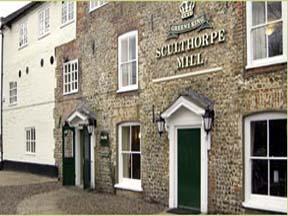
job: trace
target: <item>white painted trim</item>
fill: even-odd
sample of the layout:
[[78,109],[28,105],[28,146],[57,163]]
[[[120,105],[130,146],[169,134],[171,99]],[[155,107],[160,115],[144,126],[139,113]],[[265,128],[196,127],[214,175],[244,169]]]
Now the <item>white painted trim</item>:
[[251,141],[250,133],[251,129],[251,121],[269,120],[274,119],[286,119],[287,115],[284,113],[266,112],[268,113],[262,113],[253,115],[245,118],[244,123],[244,129],[245,163],[245,201],[242,203],[244,207],[248,207],[249,208],[265,210],[283,212],[287,212],[287,198],[283,198],[279,197],[253,194],[251,192],[251,163],[250,159],[251,151],[250,149],[251,145],[250,141]]
[[67,13],[66,18],[67,18],[66,22],[63,23],[62,20],[62,15],[63,17],[62,13],[63,9],[62,10],[63,4],[61,3],[61,17],[60,24],[61,22],[60,28],[62,28],[68,25],[78,19],[77,18],[76,16],[77,14],[76,10],[77,12],[77,1],[74,1],[73,14],[73,19],[68,20],[69,11],[68,7],[69,9],[68,4],[73,1],[71,1],[71,0],[69,1],[64,1],[64,3],[68,5],[66,5],[67,9],[66,7]]
[[[79,64],[78,59],[76,59],[63,63],[62,74],[62,79],[63,95],[68,95],[76,93],[79,91]],[[66,72],[68,73],[66,74],[70,74],[70,81],[65,82],[65,67],[66,65],[70,65],[71,69],[69,72],[70,73]],[[75,78],[75,74],[77,74],[77,89],[71,90],[72,88],[72,74],[74,74],[74,80]],[[67,83],[70,87],[70,91],[65,92],[65,86]],[[74,69],[72,72],[72,64],[76,64],[75,63],[77,64],[77,70]],[[74,81],[75,83],[75,80]]]
[[90,0],[89,3],[89,13],[90,13],[106,5],[107,4],[109,3],[107,2],[105,2],[99,6],[93,7],[91,7],[91,2],[93,1]]
[[171,117],[171,115],[175,113],[179,108],[184,107],[191,111],[192,112],[196,113],[198,115],[204,115],[205,111],[204,109],[198,106],[190,101],[189,101],[183,96],[181,96],[165,111],[161,114],[161,117],[166,119],[170,117]]
[[[184,98],[183,99],[179,98],[176,102],[161,115],[165,119],[167,127],[168,132],[169,144],[169,208],[178,208],[178,183],[177,174],[178,170],[177,159],[177,151],[178,153],[177,144],[178,146],[177,139],[178,134],[176,130],[183,128],[200,128],[201,130],[201,186],[201,202],[200,207],[202,213],[207,213],[208,209],[208,148],[210,145],[210,134],[207,136],[205,131],[202,117],[202,113],[204,114],[205,110],[192,103]],[[195,114],[199,116],[199,118],[192,121],[186,118],[180,122],[171,121],[172,114],[182,107],[184,107],[190,112]]]
[[90,175],[91,180],[91,188],[95,189],[95,155],[94,148],[95,150],[96,139],[95,130],[93,130],[93,132],[90,137],[90,158],[91,166],[90,164],[91,172],[90,170],[91,176]]
[[[133,90],[138,89],[138,32],[139,31],[135,30],[123,34],[118,37],[118,91],[116,92],[121,92]],[[123,88],[122,83],[122,73],[120,73],[121,52],[121,40],[125,38],[129,37],[131,36],[135,36],[136,46],[136,84],[125,86]]]
[[213,68],[202,70],[192,72],[176,75],[165,77],[154,79],[151,81],[155,83],[166,81],[170,81],[171,80],[183,78],[187,77],[200,75],[214,72],[222,71],[224,69],[221,67],[217,67]]
[[[136,179],[134,179],[124,178],[122,174],[123,174],[123,168],[122,163],[123,165],[122,152],[122,127],[127,126],[140,126],[140,135],[141,133],[141,124],[137,122],[125,122],[127,123],[120,124],[118,127],[118,135],[119,139],[118,144],[118,174],[119,182],[113,186],[116,188],[118,188],[125,189],[135,191],[142,191],[141,180],[141,172],[140,175],[140,180]],[[142,150],[142,140],[140,137],[140,161],[142,161],[141,148]],[[142,162],[140,163],[141,165],[139,166],[142,166]]]
[[75,128],[75,185],[77,186],[81,186],[81,155],[80,137],[80,130],[77,128]]
[[247,44],[247,64],[246,69],[248,69],[265,66],[276,64],[284,63],[287,62],[287,36],[288,27],[287,29],[288,21],[288,14],[287,10],[288,10],[287,2],[283,1],[282,2],[282,18],[283,24],[282,22],[283,30],[282,34],[283,46],[283,55],[281,55],[273,57],[268,57],[263,59],[253,60],[252,38],[251,34],[252,22],[252,1],[247,1],[246,4],[246,26],[247,32],[246,30]]
[[87,120],[87,116],[85,116],[79,112],[77,111],[75,111],[67,120],[67,121],[69,124],[77,117],[78,117],[84,122],[88,121]]

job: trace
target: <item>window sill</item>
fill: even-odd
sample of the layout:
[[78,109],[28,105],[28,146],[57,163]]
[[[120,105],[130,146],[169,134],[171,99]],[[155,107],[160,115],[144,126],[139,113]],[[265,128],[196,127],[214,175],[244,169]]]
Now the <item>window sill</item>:
[[78,93],[79,91],[78,90],[76,91],[67,93],[63,93],[63,97],[64,96],[74,95]]
[[17,102],[13,103],[12,103],[7,106],[9,107],[13,107],[17,106]]
[[61,29],[75,22],[75,19],[69,21],[65,23],[64,23],[60,26],[60,30]]
[[48,32],[38,37],[38,40],[40,40],[48,36],[49,34],[50,36],[50,32]]
[[28,42],[27,44],[20,46],[22,47],[19,46],[18,50],[21,50],[28,46]]
[[287,212],[287,198],[283,198],[277,197],[273,198],[269,197],[265,198],[265,196],[256,196],[261,198],[252,198],[242,203],[242,205],[246,208],[254,209],[259,210],[269,211],[285,213]]
[[107,4],[109,3],[107,2],[102,5],[94,8],[90,8],[89,6],[89,13],[90,13],[106,5]]
[[287,63],[287,58],[285,56],[281,56],[281,57],[278,58],[278,57],[272,60],[270,59],[265,59],[261,61],[260,61],[257,63],[248,64],[245,68],[245,69],[249,70],[247,69],[252,69],[261,67],[270,66],[278,64]]
[[141,186],[141,182],[140,180],[136,183],[132,184],[132,180],[130,184],[130,182],[122,182],[114,185],[115,188],[127,190],[138,192],[142,192],[143,190]]
[[36,156],[36,153],[26,152],[25,155],[30,156]]
[[138,90],[138,86],[136,85],[132,85],[134,86],[131,86],[120,88],[115,92],[120,93],[121,93],[133,91]]

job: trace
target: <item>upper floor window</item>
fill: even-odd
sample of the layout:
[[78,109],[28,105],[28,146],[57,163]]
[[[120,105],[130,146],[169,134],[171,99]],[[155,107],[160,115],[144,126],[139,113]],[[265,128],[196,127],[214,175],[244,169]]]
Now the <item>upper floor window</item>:
[[16,82],[12,81],[14,82],[9,82],[9,102],[10,104],[14,104],[17,103],[17,82]]
[[28,41],[27,32],[27,24],[25,21],[23,24],[22,22],[19,26],[19,46],[20,48],[26,45],[27,45]]
[[26,153],[35,153],[36,151],[36,132],[34,127],[30,127],[32,128],[27,128],[25,129],[26,135]]
[[63,93],[64,95],[78,92],[78,60],[72,60],[74,61],[70,61],[63,64]]
[[139,191],[141,190],[141,142],[140,123],[125,123],[119,126],[119,184],[114,186],[124,189],[129,189]]
[[279,1],[258,2],[247,2],[247,63],[248,63],[247,67],[262,66],[270,64],[279,63],[287,61],[286,57],[287,51],[286,47],[287,41],[287,3]]
[[92,11],[106,4],[108,2],[105,0],[91,0],[93,1],[90,0],[90,11]]
[[129,32],[122,35],[118,38],[118,86],[119,90],[117,91],[125,91],[134,90],[138,88],[138,32],[136,31],[131,31],[133,32]]
[[267,113],[263,114],[259,114],[245,118],[245,199],[244,206],[251,208],[259,209],[282,212],[287,212],[287,121],[285,113]]
[[65,24],[70,22],[74,20],[74,19],[75,14],[74,16],[75,10],[74,12],[75,2],[73,1],[62,1],[62,24]]
[[45,35],[49,32],[50,28],[50,22],[49,18],[50,20],[49,8],[46,8],[42,10],[39,13],[39,35],[40,37]]

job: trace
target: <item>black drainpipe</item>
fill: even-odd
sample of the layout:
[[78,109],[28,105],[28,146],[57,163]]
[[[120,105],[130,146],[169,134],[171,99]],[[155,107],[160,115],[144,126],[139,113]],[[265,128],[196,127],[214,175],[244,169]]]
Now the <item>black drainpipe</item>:
[[1,80],[1,99],[0,97],[1,103],[1,107],[0,116],[1,120],[0,124],[1,130],[0,138],[1,138],[0,142],[1,146],[1,155],[0,170],[2,170],[4,166],[3,157],[3,60],[4,46],[3,48],[4,42],[3,26],[2,23],[3,19],[4,18],[0,17],[0,28],[1,46]]

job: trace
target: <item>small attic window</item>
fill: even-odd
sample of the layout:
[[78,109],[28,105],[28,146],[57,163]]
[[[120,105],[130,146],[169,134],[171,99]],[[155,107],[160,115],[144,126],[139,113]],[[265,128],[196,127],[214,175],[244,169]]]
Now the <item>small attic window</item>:
[[18,75],[20,79],[21,77],[21,70],[19,70]]

